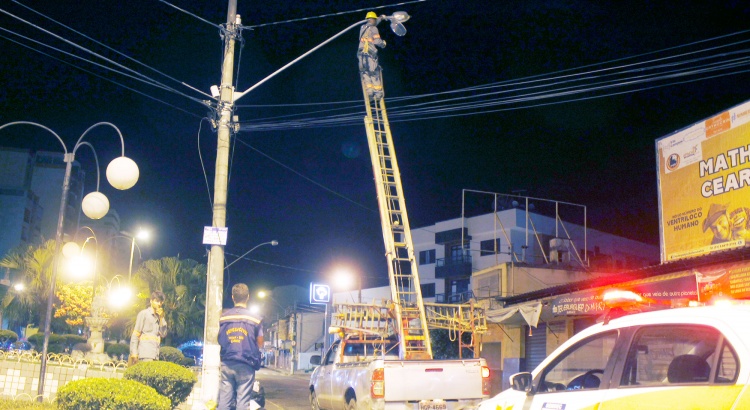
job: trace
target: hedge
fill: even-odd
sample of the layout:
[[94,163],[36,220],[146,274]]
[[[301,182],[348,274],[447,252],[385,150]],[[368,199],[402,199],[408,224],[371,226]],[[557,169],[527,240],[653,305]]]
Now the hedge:
[[128,356],[130,351],[130,347],[126,344],[116,343],[105,343],[104,350],[106,354],[119,358],[121,356]]
[[191,370],[174,363],[163,361],[149,361],[145,362],[141,362],[129,367],[125,372],[123,377],[128,380],[136,381],[153,388],[160,394],[167,397],[171,400],[173,407],[177,407],[181,403],[185,401],[190,394],[197,379]]
[[[48,344],[48,353],[64,353],[66,340],[64,336],[55,334],[50,334]],[[44,333],[37,333],[27,338],[29,339],[27,340],[34,345],[36,350],[40,353],[43,349],[43,343]]]
[[46,402],[44,403],[39,403],[35,401],[26,400],[0,399],[0,410],[56,410],[57,406],[53,403]]
[[18,334],[10,330],[4,329],[0,331],[0,342],[8,342],[12,343],[18,341]]
[[168,346],[160,347],[159,353],[160,359],[166,361],[179,364],[185,357],[183,353],[179,349],[172,347]]
[[58,390],[57,397],[58,408],[64,410],[170,410],[172,407],[168,398],[161,395],[153,388],[141,383],[132,380],[103,378],[86,378],[67,383]]

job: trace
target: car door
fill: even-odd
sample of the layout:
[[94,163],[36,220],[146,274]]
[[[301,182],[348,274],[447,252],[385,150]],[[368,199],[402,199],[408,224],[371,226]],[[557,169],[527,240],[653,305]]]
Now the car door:
[[661,324],[638,327],[635,332],[624,359],[617,367],[611,388],[606,393],[600,410],[639,409],[731,409],[744,386],[737,383],[740,366],[739,358],[735,349],[719,330],[710,326],[683,324]]
[[602,400],[612,374],[615,362],[613,353],[619,340],[619,333],[616,329],[588,337],[584,339],[562,352],[536,375],[532,392],[522,396],[515,396],[524,403],[516,403],[512,408],[517,409],[542,410],[570,410],[590,408],[595,408]]
[[316,393],[320,407],[324,409],[328,409],[332,408],[333,370],[335,366],[335,362],[340,346],[340,341],[336,341],[327,352],[320,366]]

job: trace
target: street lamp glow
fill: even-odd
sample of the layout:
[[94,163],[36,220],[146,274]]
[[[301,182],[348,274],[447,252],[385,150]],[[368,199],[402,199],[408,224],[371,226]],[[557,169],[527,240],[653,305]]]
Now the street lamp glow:
[[252,314],[257,314],[260,312],[260,308],[258,305],[254,304],[250,306],[249,309]]
[[350,269],[341,267],[335,270],[333,274],[334,283],[341,289],[346,289],[348,290],[354,288],[355,284],[355,275]]
[[20,283],[16,283],[13,287],[16,292],[23,292],[25,289],[25,285],[26,284],[18,282]]
[[81,251],[79,246],[76,242],[72,242],[72,241],[65,244],[62,249],[63,256],[67,258],[73,258],[79,255]]
[[269,295],[267,293],[267,292],[263,290],[257,292],[257,296],[262,299]]
[[79,254],[68,260],[68,271],[75,277],[79,279],[87,278],[92,275],[94,270],[94,266],[93,261],[89,258],[83,255]]
[[123,307],[131,300],[132,296],[132,290],[126,286],[118,285],[117,288],[110,289],[109,296],[109,304],[114,308],[118,309]]
[[150,239],[150,231],[141,228],[136,235],[136,238],[144,241]]

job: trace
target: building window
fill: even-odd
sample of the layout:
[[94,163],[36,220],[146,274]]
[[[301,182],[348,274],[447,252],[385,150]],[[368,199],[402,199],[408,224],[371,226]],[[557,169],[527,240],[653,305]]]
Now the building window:
[[497,238],[493,240],[485,240],[480,242],[480,256],[492,255],[501,253],[502,247],[500,238]]
[[423,284],[420,286],[423,299],[424,298],[430,298],[435,297],[435,283],[432,283],[428,284]]
[[436,258],[436,254],[434,249],[430,250],[422,251],[419,252],[419,265],[423,265],[436,263],[435,262]]

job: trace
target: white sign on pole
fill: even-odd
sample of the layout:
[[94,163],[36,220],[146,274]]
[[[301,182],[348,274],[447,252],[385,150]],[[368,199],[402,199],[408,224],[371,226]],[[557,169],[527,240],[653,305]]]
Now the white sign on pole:
[[203,245],[226,245],[227,240],[228,228],[226,227],[219,227],[205,226],[203,236]]

